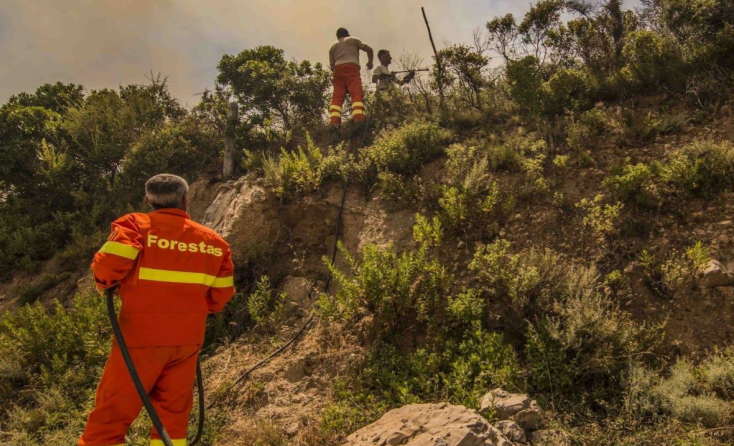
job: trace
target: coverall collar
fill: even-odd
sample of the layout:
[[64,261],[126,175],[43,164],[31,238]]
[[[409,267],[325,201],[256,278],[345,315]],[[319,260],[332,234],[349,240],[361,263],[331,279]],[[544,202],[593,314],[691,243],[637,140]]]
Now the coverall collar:
[[152,211],[151,213],[163,214],[167,214],[172,215],[183,217],[187,219],[191,219],[188,213],[180,209],[174,208],[162,208],[164,209],[160,209]]

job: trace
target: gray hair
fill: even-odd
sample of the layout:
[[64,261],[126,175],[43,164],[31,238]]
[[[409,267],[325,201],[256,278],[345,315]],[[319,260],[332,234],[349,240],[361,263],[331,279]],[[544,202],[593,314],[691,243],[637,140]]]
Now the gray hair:
[[186,181],[181,177],[170,174],[160,174],[152,177],[146,182],[145,187],[146,196],[153,209],[172,208],[182,208],[183,198],[187,194],[189,187]]

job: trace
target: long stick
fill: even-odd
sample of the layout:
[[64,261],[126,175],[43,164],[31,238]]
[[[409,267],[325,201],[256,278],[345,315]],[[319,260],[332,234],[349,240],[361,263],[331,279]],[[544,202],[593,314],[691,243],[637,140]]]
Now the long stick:
[[422,14],[428,31],[430,42],[432,46],[435,57],[436,62],[438,71],[438,84],[440,100],[440,107],[443,112],[444,110],[444,96],[442,80],[443,80],[443,71],[441,61],[434,42],[429,24],[427,18],[424,7],[421,7]]

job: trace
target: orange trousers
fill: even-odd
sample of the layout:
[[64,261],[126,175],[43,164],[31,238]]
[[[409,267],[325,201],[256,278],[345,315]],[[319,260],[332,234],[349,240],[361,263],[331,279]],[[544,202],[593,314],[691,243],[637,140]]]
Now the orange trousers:
[[355,122],[365,121],[365,109],[363,101],[363,92],[359,66],[351,63],[346,63],[335,66],[333,74],[333,94],[330,109],[330,125],[340,125],[341,121],[342,106],[348,92],[352,102],[352,115]]
[[[175,446],[185,446],[189,415],[193,404],[193,386],[200,345],[183,345],[162,347],[129,347],[130,353],[139,375],[163,424]],[[78,442],[79,446],[123,446],[128,429],[141,411],[142,402],[137,393],[118,346],[114,343],[97,389],[95,406],[88,418],[84,432]],[[156,429],[151,429],[151,446],[162,446],[163,444]]]

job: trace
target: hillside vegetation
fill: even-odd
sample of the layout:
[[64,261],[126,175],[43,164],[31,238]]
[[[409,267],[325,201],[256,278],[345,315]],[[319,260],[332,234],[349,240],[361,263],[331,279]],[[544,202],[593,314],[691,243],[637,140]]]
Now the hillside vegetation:
[[[245,234],[274,234],[266,237],[230,238],[237,267],[238,294],[222,314],[210,319],[203,359],[209,400],[217,403],[208,416],[204,445],[335,445],[388,410],[408,403],[447,401],[476,409],[483,394],[496,387],[531,394],[545,411],[547,427],[563,434],[567,445],[718,445],[734,443],[734,284],[709,289],[698,285],[709,261],[734,262],[734,114],[734,3],[726,0],[643,0],[639,10],[627,10],[616,0],[593,6],[582,1],[540,0],[521,19],[508,15],[492,19],[473,34],[473,45],[452,44],[438,51],[441,64],[403,89],[365,96],[371,118],[364,147],[359,147],[364,128],[347,123],[336,140],[325,126],[330,81],[322,65],[288,60],[283,51],[266,45],[222,57],[215,89],[189,110],[170,95],[164,77],[152,75],[148,84],[93,91],[71,84],[48,84],[12,97],[0,107],[0,310],[0,443],[17,446],[72,444],[82,430],[111,341],[103,301],[90,289],[87,265],[106,236],[109,222],[122,213],[143,210],[142,189],[145,179],[162,171],[180,174],[192,182],[191,214],[201,221],[239,208],[221,198],[247,196],[255,218],[236,220]],[[290,339],[313,311],[317,320],[293,349],[237,387],[232,384],[240,372]],[[224,134],[235,135],[241,179],[222,183],[218,177]],[[329,261],[342,189],[348,180],[343,235],[335,265]],[[147,445],[148,421],[142,416],[133,427],[128,444]],[[241,118],[235,130],[226,126],[226,102],[237,101]],[[406,54],[399,63],[407,70],[423,65],[419,58]],[[322,292],[327,273],[335,280],[330,292]]]

